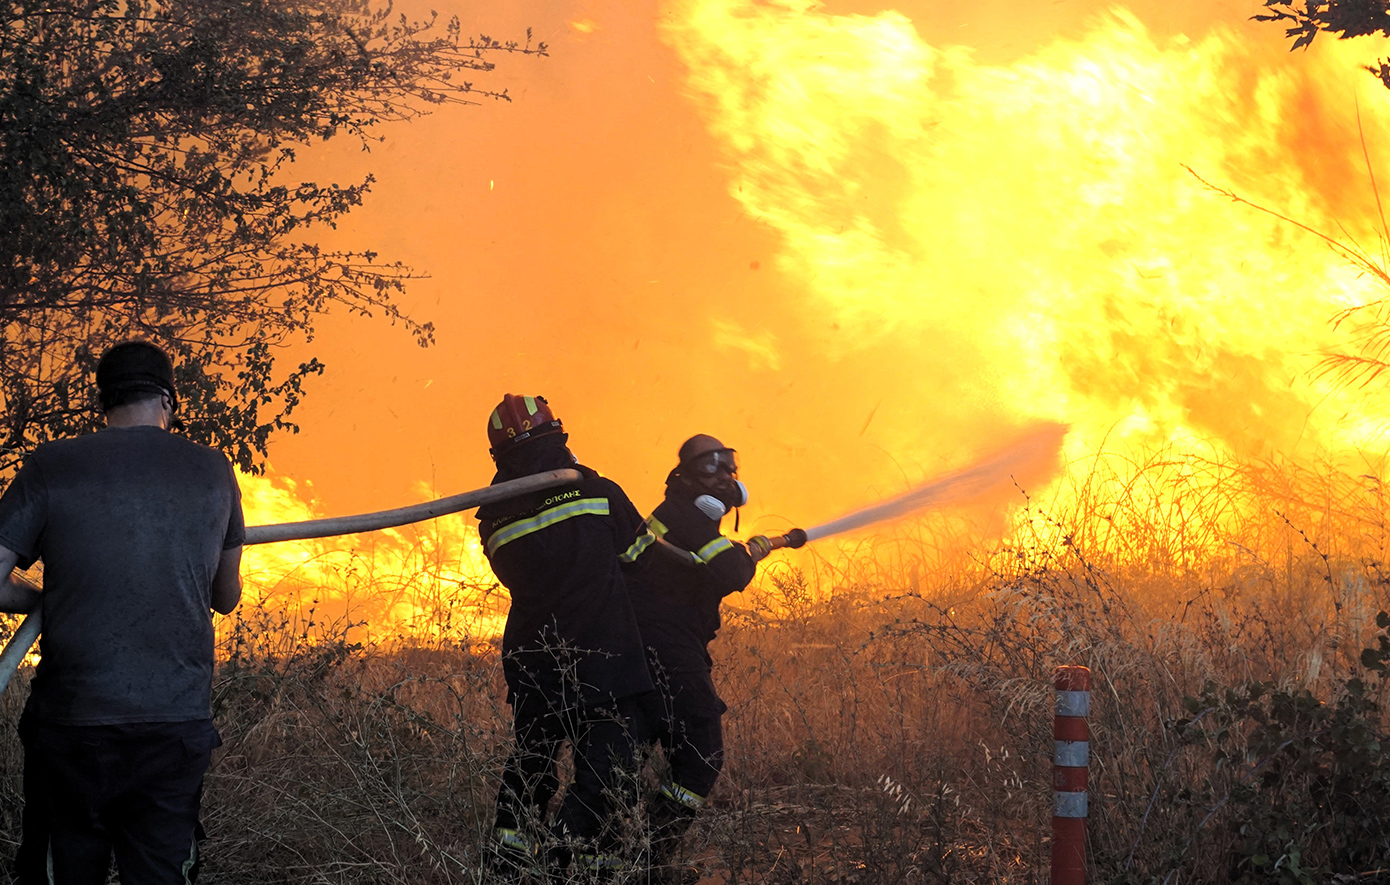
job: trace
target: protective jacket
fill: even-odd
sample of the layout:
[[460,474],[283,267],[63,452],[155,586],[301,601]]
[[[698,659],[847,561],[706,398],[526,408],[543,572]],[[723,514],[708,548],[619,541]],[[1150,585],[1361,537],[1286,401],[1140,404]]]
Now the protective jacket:
[[[669,673],[708,672],[713,665],[706,646],[714,639],[721,624],[720,604],[724,596],[744,589],[756,573],[756,564],[744,546],[721,535],[719,522],[702,513],[686,495],[669,494],[646,521],[646,529],[625,555],[629,592],[645,646],[655,651],[661,666]],[[658,539],[694,555],[688,562],[661,548]]]
[[[478,512],[480,537],[494,572],[511,593],[511,606],[503,636],[503,666],[511,697],[529,687],[551,696],[569,691],[564,680],[574,677],[587,704],[636,695],[653,687],[645,665],[642,645],[618,558],[629,549],[641,525],[640,515],[620,487],[589,468],[572,463],[563,447],[564,460],[534,463],[528,473],[570,466],[583,474],[580,481],[481,507]],[[525,474],[512,470],[500,470],[493,484]]]

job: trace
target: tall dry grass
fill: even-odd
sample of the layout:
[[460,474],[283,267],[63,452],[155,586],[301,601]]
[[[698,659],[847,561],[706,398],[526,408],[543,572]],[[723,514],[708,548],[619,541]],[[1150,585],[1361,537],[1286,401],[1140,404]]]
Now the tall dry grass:
[[[1025,505],[1006,544],[942,543],[950,524],[923,522],[869,542],[849,560],[767,568],[756,587],[728,601],[724,628],[714,647],[717,682],[728,704],[726,769],[689,843],[690,857],[713,883],[1031,883],[1047,881],[1051,809],[1052,668],[1084,664],[1093,672],[1090,855],[1093,881],[1161,883],[1267,882],[1249,862],[1241,814],[1253,814],[1249,790],[1272,771],[1253,742],[1254,726],[1219,697],[1205,713],[1188,704],[1210,685],[1237,687],[1256,679],[1332,703],[1345,694],[1388,598],[1386,506],[1378,465],[1337,468],[1160,453],[1140,463],[1105,459],[1055,503]],[[323,616],[308,601],[303,607],[247,608],[223,629],[213,703],[225,743],[206,782],[206,882],[484,882],[479,863],[508,729],[497,655],[488,643],[435,625],[413,635],[371,636],[353,627],[350,611]],[[16,840],[20,756],[13,728],[24,692],[22,683],[0,700],[0,840]],[[497,590],[463,583],[428,603],[443,619]],[[359,594],[379,580],[409,588],[409,576],[368,576]],[[1222,717],[1231,724],[1222,736],[1201,727]]]

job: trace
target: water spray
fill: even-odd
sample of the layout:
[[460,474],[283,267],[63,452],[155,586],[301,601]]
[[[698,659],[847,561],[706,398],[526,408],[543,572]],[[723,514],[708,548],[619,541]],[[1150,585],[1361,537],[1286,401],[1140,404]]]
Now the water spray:
[[793,529],[785,534],[771,537],[759,535],[749,539],[748,544],[759,558],[779,548],[801,548],[806,543],[883,522],[901,518],[930,506],[965,501],[1005,485],[1044,475],[1055,464],[1067,426],[1059,424],[1047,424],[1035,428],[1017,442],[973,464],[917,487],[893,499],[858,510],[808,529]]

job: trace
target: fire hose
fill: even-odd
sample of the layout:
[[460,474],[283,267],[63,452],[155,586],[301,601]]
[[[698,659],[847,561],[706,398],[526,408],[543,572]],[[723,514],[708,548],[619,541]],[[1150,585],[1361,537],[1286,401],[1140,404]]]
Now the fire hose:
[[[806,530],[797,528],[771,538],[760,534],[746,543],[757,560],[780,548],[799,548],[809,542],[902,517],[931,506],[966,500],[1026,477],[1040,477],[1053,471],[1067,427],[1059,423],[1036,425],[1026,436],[1005,448],[966,467],[919,486],[892,499],[853,512]],[[580,479],[578,471],[566,469],[537,474],[422,504],[373,513],[248,528],[245,544],[250,545],[344,535],[395,527],[453,513]],[[0,654],[0,694],[42,631],[39,611],[28,615]],[[698,556],[657,538],[656,547],[690,564],[698,564]]]
[[[579,470],[561,469],[532,475],[420,504],[385,511],[247,528],[245,545],[253,545],[345,535],[396,527],[454,513],[581,479]],[[16,670],[40,635],[42,628],[41,613],[37,609],[27,615],[0,655],[0,694],[4,691]]]

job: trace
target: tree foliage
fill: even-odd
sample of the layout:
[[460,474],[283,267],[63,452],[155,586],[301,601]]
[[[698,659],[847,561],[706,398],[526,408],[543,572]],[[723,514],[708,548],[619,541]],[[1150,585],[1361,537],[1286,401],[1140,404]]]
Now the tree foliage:
[[360,204],[373,179],[347,185],[295,181],[291,176],[297,148],[339,136],[375,144],[382,124],[411,119],[438,105],[508,97],[476,84],[500,53],[545,54],[546,45],[462,37],[458,21],[411,20],[363,0],[4,0],[0,5],[0,393],[0,473],[12,468],[36,443],[88,429],[98,423],[92,379],[96,359],[107,345],[133,335],[159,341],[175,356],[189,437],[226,450],[243,469],[257,469],[271,432],[288,428],[306,378],[324,369],[316,358],[279,371],[274,355],[281,344],[313,338],[315,319],[332,307],[387,318],[427,346],[434,329],[403,315],[394,299],[412,272],[373,253],[323,250],[313,236]]
[[[1308,46],[1320,31],[1332,33],[1343,39],[1375,35],[1390,36],[1390,0],[1306,0],[1301,4],[1279,0],[1265,0],[1264,5],[1270,12],[1253,16],[1255,20],[1286,23],[1286,36],[1293,39],[1292,50]],[[1390,89],[1390,62],[1379,60],[1375,66],[1367,66],[1367,70],[1382,80],[1386,87]]]

